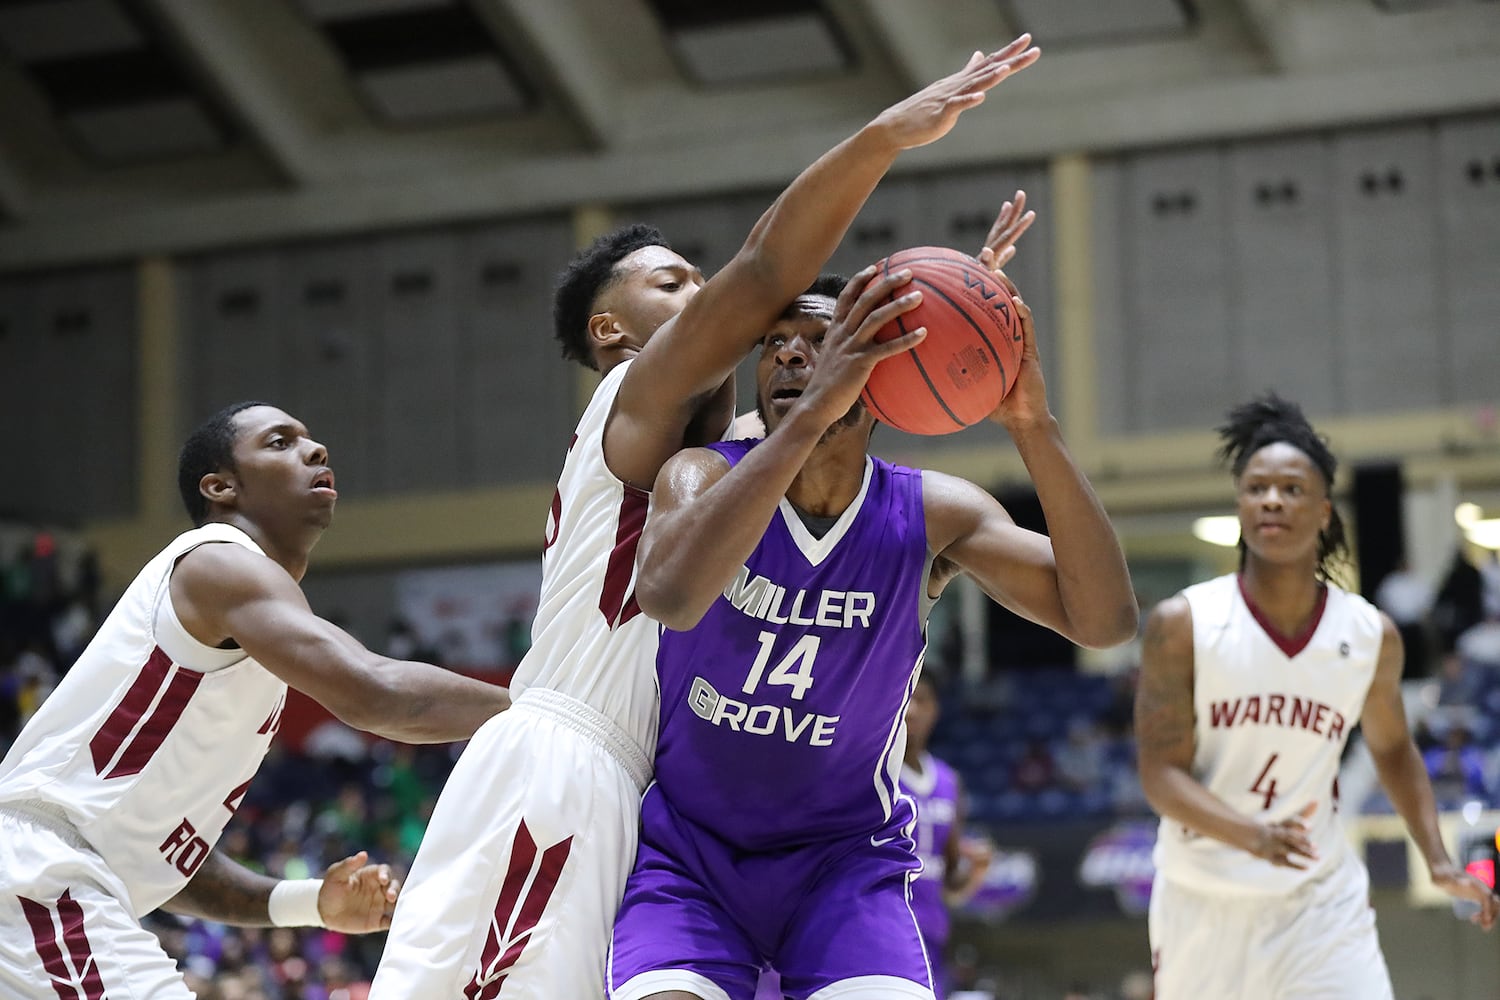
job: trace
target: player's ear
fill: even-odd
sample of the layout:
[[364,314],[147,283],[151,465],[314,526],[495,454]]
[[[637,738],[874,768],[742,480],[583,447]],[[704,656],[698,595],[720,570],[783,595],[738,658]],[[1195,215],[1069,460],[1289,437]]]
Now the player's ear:
[[199,488],[200,492],[211,504],[216,503],[232,505],[237,497],[237,484],[234,475],[220,471],[207,474],[200,479]]
[[587,328],[591,345],[596,352],[619,344],[626,336],[626,332],[610,311],[593,314],[589,319]]

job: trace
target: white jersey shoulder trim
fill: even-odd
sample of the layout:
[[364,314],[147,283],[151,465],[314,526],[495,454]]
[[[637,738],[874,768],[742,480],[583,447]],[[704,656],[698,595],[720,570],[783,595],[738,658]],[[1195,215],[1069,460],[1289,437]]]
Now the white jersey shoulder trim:
[[248,655],[241,647],[217,648],[206,645],[193,637],[181,623],[171,599],[170,581],[176,565],[186,555],[202,545],[220,543],[237,544],[263,556],[265,552],[244,531],[231,525],[215,522],[203,526],[181,537],[189,543],[174,555],[172,568],[163,576],[160,588],[154,596],[154,608],[151,627],[155,644],[181,666],[205,673],[221,670],[247,659]]

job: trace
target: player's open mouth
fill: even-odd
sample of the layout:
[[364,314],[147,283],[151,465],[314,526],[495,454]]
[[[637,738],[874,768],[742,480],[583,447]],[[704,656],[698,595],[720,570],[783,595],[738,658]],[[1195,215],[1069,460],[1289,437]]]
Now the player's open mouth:
[[331,495],[336,498],[337,494],[333,473],[329,470],[324,470],[315,477],[312,484],[313,491]]
[[772,391],[772,399],[775,401],[787,401],[799,398],[803,393],[802,388],[784,388]]

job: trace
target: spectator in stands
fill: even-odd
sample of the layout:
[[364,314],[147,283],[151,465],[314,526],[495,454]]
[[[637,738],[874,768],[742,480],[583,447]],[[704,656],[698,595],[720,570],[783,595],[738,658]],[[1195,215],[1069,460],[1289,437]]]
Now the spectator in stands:
[[1427,624],[1434,596],[1432,586],[1412,569],[1404,556],[1395,568],[1382,579],[1374,596],[1374,603],[1393,620],[1402,637],[1406,654],[1404,677],[1411,678],[1428,676],[1429,662]]
[[1037,792],[1053,787],[1056,780],[1056,765],[1050,750],[1045,740],[1034,738],[1029,740],[1025,751],[1014,765],[1012,775],[1012,786],[1019,791],[1030,792]]
[[1446,725],[1443,745],[1429,750],[1424,755],[1424,762],[1433,786],[1433,792],[1440,805],[1456,805],[1468,799],[1481,798],[1485,795],[1484,756],[1481,750],[1473,744],[1468,726],[1460,719],[1451,719]]
[[1105,777],[1105,745],[1098,727],[1090,718],[1079,716],[1070,721],[1066,740],[1056,753],[1055,758],[1057,776],[1064,787],[1076,792],[1084,792],[1099,788]]
[[1439,707],[1476,705],[1479,697],[1482,678],[1476,664],[1466,660],[1456,652],[1450,652],[1443,657],[1440,672],[1438,702]]
[[1449,569],[1435,599],[1432,612],[1433,624],[1438,633],[1441,653],[1453,649],[1460,634],[1483,618],[1483,582],[1480,572],[1469,560],[1461,544],[1455,552]]
[[1500,669],[1500,615],[1495,615],[1473,624],[1458,635],[1455,644],[1458,654],[1467,661],[1493,668]]

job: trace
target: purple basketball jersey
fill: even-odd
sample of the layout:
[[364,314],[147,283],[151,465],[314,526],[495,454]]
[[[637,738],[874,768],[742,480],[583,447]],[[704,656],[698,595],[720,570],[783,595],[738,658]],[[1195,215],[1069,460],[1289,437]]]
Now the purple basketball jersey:
[[911,900],[914,913],[929,950],[929,956],[935,964],[949,933],[949,914],[943,899],[943,888],[946,875],[945,848],[957,817],[958,787],[956,774],[947,763],[924,753],[921,773],[903,766],[900,788],[914,800],[916,811],[915,841],[917,853],[923,865],[920,875],[912,886]]
[[[655,781],[677,812],[742,850],[765,851],[879,830],[911,816],[911,803],[897,791],[905,740],[904,714],[925,649],[925,584],[928,556],[920,472],[869,458],[860,495],[821,539],[813,536],[786,500],[739,574],[691,632],[663,632],[657,662],[662,704]],[[736,464],[756,443],[737,440],[711,446]]]

